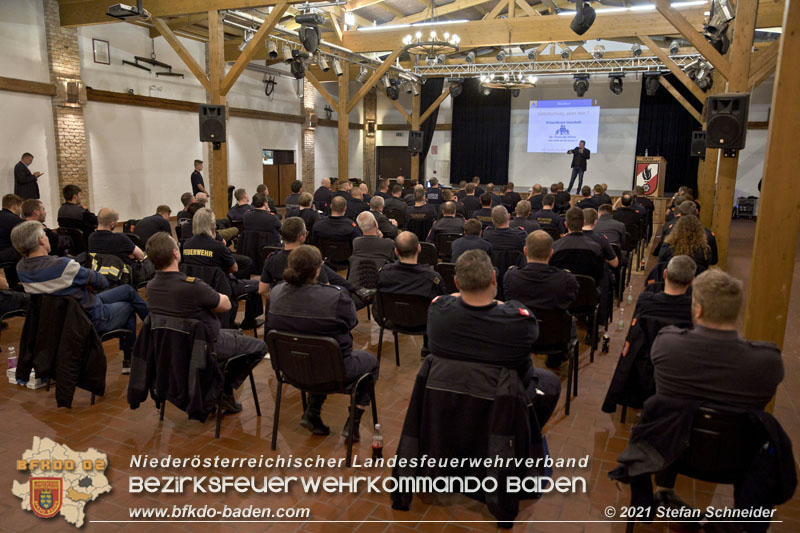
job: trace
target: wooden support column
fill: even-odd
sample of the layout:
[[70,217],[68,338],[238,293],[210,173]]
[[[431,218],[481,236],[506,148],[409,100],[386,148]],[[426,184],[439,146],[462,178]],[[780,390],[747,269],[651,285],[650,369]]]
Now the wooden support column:
[[[411,130],[415,131],[419,130],[421,122],[420,120],[421,112],[421,95],[416,95],[412,97]],[[412,181],[419,181],[419,155],[413,152],[411,160],[411,168],[410,177]]]
[[[734,37],[728,55],[731,62],[730,76],[728,78],[727,92],[732,93],[744,92],[748,90],[748,82],[751,56],[758,2],[738,2],[734,26]],[[716,235],[719,259],[718,267],[725,269],[727,264],[728,247],[739,157],[737,152],[734,157],[721,157],[719,163],[713,216],[712,229]]]
[[772,112],[769,127],[752,263],[746,300],[744,334],[748,339],[773,342],[783,349],[800,226],[800,183],[795,179],[796,156],[793,150],[794,139],[800,129],[800,104],[795,91],[800,84],[800,72],[793,63],[800,51],[800,0],[786,0],[783,28],[771,106]]
[[338,124],[338,178],[340,181],[347,180],[349,176],[349,152],[349,115],[348,108],[349,92],[350,70],[350,63],[345,61],[342,65],[343,74],[338,77],[338,100],[337,104]]
[[[214,105],[226,105],[226,99],[221,89],[225,73],[224,52],[224,30],[221,18],[221,14],[217,11],[208,11],[209,37],[208,47],[209,53],[209,81],[210,87],[209,94],[210,103]],[[212,206],[216,216],[220,218],[226,216],[229,208],[227,191],[228,183],[228,147],[227,142],[222,142],[215,148],[211,150],[212,156],[211,174],[210,181]],[[225,119],[227,123],[227,112]]]

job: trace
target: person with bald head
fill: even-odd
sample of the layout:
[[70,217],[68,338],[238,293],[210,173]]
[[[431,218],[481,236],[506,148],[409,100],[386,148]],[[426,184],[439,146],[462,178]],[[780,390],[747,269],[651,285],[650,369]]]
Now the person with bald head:
[[384,238],[379,229],[378,224],[373,214],[367,210],[358,215],[357,220],[357,224],[363,235],[353,240],[353,252],[350,258],[350,275],[356,274],[360,262],[366,260],[372,261],[375,265],[377,269],[394,260],[394,241],[390,238]]
[[465,222],[464,218],[456,216],[456,204],[452,201],[447,201],[441,206],[442,217],[434,223],[426,239],[427,242],[435,243],[438,234],[454,234],[463,235]]
[[522,253],[525,245],[525,241],[527,234],[524,229],[517,227],[510,227],[509,213],[503,205],[493,207],[491,211],[492,224],[484,229],[483,238],[491,244],[493,253],[504,252],[518,252]]
[[102,208],[98,213],[98,225],[97,230],[91,233],[88,240],[88,253],[94,253],[112,255],[118,257],[130,267],[133,285],[153,278],[155,267],[147,260],[143,251],[137,246],[123,233],[114,231],[119,219],[119,213],[109,208]]
[[386,217],[383,212],[385,207],[386,202],[383,196],[375,195],[370,200],[370,212],[374,217],[378,225],[378,228],[385,238],[393,239],[398,235],[397,221]]
[[[395,240],[395,253],[398,258],[396,262],[383,266],[379,272],[377,287],[379,293],[385,293],[420,296],[431,300],[437,296],[445,294],[445,288],[441,278],[430,265],[418,265],[418,257],[421,250],[418,238],[414,233],[407,231],[402,231]],[[423,344],[420,355],[424,358],[429,352],[427,345],[427,334],[423,340]],[[374,312],[379,324],[381,320],[380,309],[376,306]]]
[[321,180],[320,187],[314,192],[313,201],[314,205],[317,210],[327,214],[329,213],[329,206],[331,199],[331,182],[329,178],[324,178]]
[[313,240],[316,244],[322,240],[331,240],[348,241],[352,242],[356,237],[361,236],[361,232],[358,228],[356,222],[346,217],[347,202],[344,196],[336,196],[331,200],[330,207],[331,214],[328,218],[322,219],[315,223],[312,235]]

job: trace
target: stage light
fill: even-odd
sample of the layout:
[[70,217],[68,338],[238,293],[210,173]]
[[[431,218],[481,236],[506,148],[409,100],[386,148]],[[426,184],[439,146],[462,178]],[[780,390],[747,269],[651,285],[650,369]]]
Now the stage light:
[[511,93],[513,97],[518,97],[520,94],[520,89],[512,89]]
[[292,61],[292,48],[288,45],[284,44],[282,48],[283,60],[288,63]]
[[631,49],[633,56],[637,57],[641,56],[642,52],[642,48],[640,44],[634,44],[631,48]]
[[436,57],[432,55],[428,55],[426,58],[426,65],[430,67],[435,65],[436,61]]
[[333,65],[333,70],[337,77],[339,77],[343,75],[343,70],[341,65],[341,61],[337,58],[334,58]]
[[496,58],[498,62],[503,62],[506,56],[506,51],[501,49],[497,54]]
[[419,88],[416,82],[409,82],[413,96],[419,96],[420,92],[419,93]]
[[290,70],[296,79],[303,79],[305,76],[305,66],[304,62],[309,58],[308,54],[300,50],[292,50],[292,55],[293,59],[290,63]]
[[490,95],[491,91],[491,88],[483,86],[482,87],[482,93],[485,97],[486,96]]
[[360,70],[359,74],[356,79],[357,82],[362,84],[366,82],[369,76],[369,72],[366,66],[362,65],[360,68]]
[[267,42],[267,49],[268,57],[271,59],[276,59],[278,56],[278,51],[277,46],[275,42],[271,40]]
[[573,88],[576,93],[578,97],[583,97],[588,89],[589,87],[589,74],[575,74],[573,82]]
[[238,45],[238,49],[240,52],[244,51],[244,50],[252,39],[253,35],[253,32],[249,30],[245,30],[244,32],[243,41]]
[[399,90],[396,84],[390,81],[389,86],[386,87],[386,96],[392,100],[398,100],[399,96]]
[[384,76],[381,78],[381,82],[385,89],[391,87],[392,83],[388,76]]
[[533,85],[535,85],[537,81],[537,77],[531,74],[532,75],[528,75],[528,82]]
[[470,64],[474,63],[475,59],[475,53],[471,51],[471,52],[468,53],[465,59],[466,63]]
[[645,87],[647,96],[653,96],[657,93],[660,86],[659,78],[660,72],[655,74],[645,74]]
[[601,59],[604,57],[605,51],[605,47],[602,45],[596,45],[592,50],[592,55],[594,59]]
[[565,60],[569,58],[571,54],[571,50],[566,46],[564,46],[561,51],[561,55],[562,59],[566,59]]
[[437,60],[437,64],[441,65],[445,64],[446,60],[446,58],[445,54],[439,54],[436,59]]
[[405,90],[407,94],[409,94],[413,93],[415,84],[407,80],[403,82],[403,87]]
[[595,10],[590,6],[588,2],[584,2],[584,0],[577,0],[576,5],[576,14],[570,25],[571,30],[579,35],[583,35],[592,25],[596,16]]
[[295,16],[295,22],[300,24],[299,32],[299,38],[304,48],[310,53],[316,53],[320,42],[320,33],[319,26],[325,22],[325,18],[321,14],[315,13],[304,13]]
[[533,61],[535,59],[537,52],[538,51],[534,48],[530,49],[526,52],[527,58],[531,61]]
[[610,79],[609,84],[610,91],[616,95],[622,94],[623,90],[623,83],[624,73],[612,73],[608,75]]
[[463,91],[462,80],[450,80],[450,97],[454,98],[458,97]]
[[669,52],[671,55],[675,55],[679,53],[680,49],[680,42],[677,40],[672,40],[669,46]]
[[317,59],[317,63],[320,69],[324,72],[325,72],[329,71],[330,67],[327,60],[324,55],[320,54],[318,54]]

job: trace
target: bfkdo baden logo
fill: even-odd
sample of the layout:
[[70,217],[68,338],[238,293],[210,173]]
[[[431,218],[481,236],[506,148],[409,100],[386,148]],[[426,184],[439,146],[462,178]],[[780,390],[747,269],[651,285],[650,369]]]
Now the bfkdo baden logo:
[[58,513],[62,506],[63,486],[63,478],[55,478],[32,477],[30,480],[30,485],[29,492],[31,496],[30,501],[31,508],[35,515],[44,518],[50,518],[54,516]]
[[33,446],[24,452],[21,459],[17,460],[16,468],[17,472],[27,472],[31,477],[25,482],[13,481],[11,492],[21,500],[21,510],[33,512],[39,518],[48,519],[60,515],[69,523],[79,528],[84,524],[86,504],[111,491],[111,487],[104,473],[107,467],[107,455],[91,448],[83,452],[77,452],[48,438],[33,437]]

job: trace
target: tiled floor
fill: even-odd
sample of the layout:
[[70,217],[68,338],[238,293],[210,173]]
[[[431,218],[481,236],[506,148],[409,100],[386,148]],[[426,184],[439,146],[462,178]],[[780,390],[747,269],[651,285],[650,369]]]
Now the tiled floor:
[[[176,474],[174,470],[140,470],[129,467],[131,454],[248,457],[283,455],[345,457],[346,447],[338,433],[346,418],[346,398],[330,397],[322,413],[333,432],[329,437],[314,437],[299,426],[300,395],[292,389],[284,397],[277,452],[269,450],[276,379],[266,360],[255,371],[263,417],[256,416],[248,386],[243,387],[240,396],[245,409],[241,414],[224,418],[221,439],[215,441],[213,420],[203,424],[189,420],[174,407],[168,408],[164,422],[160,423],[151,402],[132,412],[125,401],[128,378],[119,374],[121,357],[113,343],[106,343],[109,366],[107,394],[91,407],[88,393],[78,391],[72,410],[56,408],[52,392],[32,391],[4,382],[0,387],[0,495],[0,530],[23,531],[38,529],[43,523],[30,513],[19,511],[19,500],[10,493],[11,479],[24,480],[27,476],[14,471],[15,462],[31,444],[32,436],[49,437],[78,451],[93,447],[108,454],[110,465],[106,473],[113,486],[112,492],[87,505],[85,531],[259,530],[400,531],[412,529],[434,531],[496,530],[495,525],[485,506],[461,496],[414,499],[409,513],[394,511],[386,494],[315,495],[296,490],[287,495],[230,494],[223,498],[216,495],[129,495],[127,485],[129,475]],[[627,441],[633,414],[626,425],[599,410],[621,346],[624,331],[612,330],[610,354],[598,354],[593,365],[588,363],[588,347],[581,346],[580,395],[573,400],[571,416],[564,416],[563,401],[545,429],[552,454],[557,457],[590,457],[589,468],[557,471],[558,475],[587,477],[588,493],[568,496],[548,495],[537,501],[522,502],[519,521],[553,521],[517,524],[514,531],[623,531],[625,524],[607,522],[603,512],[610,504],[618,507],[628,502],[628,487],[618,487],[606,477]],[[268,524],[217,523],[213,524],[122,524],[92,523],[99,520],[127,520],[129,507],[191,504],[272,507],[287,506],[310,507],[313,520],[355,521],[346,523]],[[377,389],[380,420],[385,430],[385,456],[395,451],[418,364],[421,338],[401,336],[401,367],[393,365],[391,336],[385,336],[386,355]],[[795,327],[800,323],[800,283],[795,283],[785,352],[786,378],[778,391],[774,412],[796,444],[800,441],[800,417],[795,406],[800,395],[797,354],[800,343]],[[679,478],[678,494],[696,506],[732,504],[732,488]],[[754,222],[736,221],[731,240],[731,272],[741,278],[748,277]],[[251,471],[243,469],[223,471],[227,475],[298,475],[302,474],[361,475],[389,474],[388,470]],[[800,496],[779,508],[773,531],[800,531]],[[376,353],[378,330],[362,310],[354,334],[356,347]],[[22,320],[14,318],[2,337],[4,349],[19,338]],[[362,422],[363,441],[354,448],[363,458],[370,454],[370,429]],[[665,531],[678,526],[661,524],[637,527],[637,531]],[[180,475],[206,475],[212,472],[186,469]],[[51,524],[64,531],[70,527],[59,517]],[[641,275],[633,275],[635,294],[641,284]],[[560,520],[580,520],[584,523],[564,523]],[[535,364],[543,365],[543,358],[536,357]],[[800,267],[794,279],[800,279]]]

